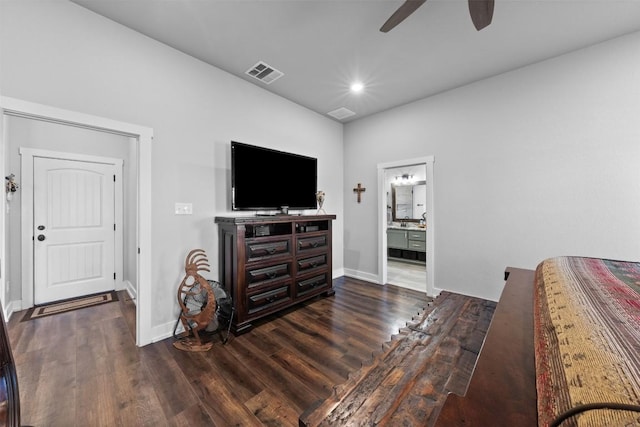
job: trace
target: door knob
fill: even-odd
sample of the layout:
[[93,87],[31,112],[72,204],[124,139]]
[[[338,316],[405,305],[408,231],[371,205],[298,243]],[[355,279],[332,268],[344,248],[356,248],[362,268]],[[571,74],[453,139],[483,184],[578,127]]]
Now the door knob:
[[44,241],[46,237],[42,234],[41,234],[37,236],[37,239],[40,241]]

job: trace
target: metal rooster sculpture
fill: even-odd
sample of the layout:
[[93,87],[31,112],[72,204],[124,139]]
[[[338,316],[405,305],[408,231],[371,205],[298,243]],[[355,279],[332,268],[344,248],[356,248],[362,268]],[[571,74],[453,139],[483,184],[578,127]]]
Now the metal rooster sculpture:
[[209,262],[203,249],[194,249],[186,256],[185,267],[186,275],[178,288],[177,295],[181,311],[179,318],[184,328],[186,335],[173,343],[174,347],[187,351],[207,351],[213,346],[212,342],[203,342],[199,333],[208,327],[214,319],[216,311],[216,300],[211,286],[208,281],[199,274],[200,270],[209,272]]

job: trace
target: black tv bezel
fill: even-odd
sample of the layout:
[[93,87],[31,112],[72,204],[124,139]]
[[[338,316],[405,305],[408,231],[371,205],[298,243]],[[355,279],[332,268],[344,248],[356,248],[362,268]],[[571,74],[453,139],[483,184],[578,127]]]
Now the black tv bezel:
[[[288,210],[309,210],[317,208],[317,201],[315,197],[315,193],[317,193],[318,184],[317,167],[318,161],[315,157],[279,150],[238,141],[232,140],[230,148],[231,150],[231,207],[233,211],[280,211],[286,214]],[[310,204],[306,206],[283,205],[277,206],[273,205],[267,206],[249,206],[237,207],[236,204],[236,159],[234,151],[234,146],[240,146],[254,150],[257,152],[266,152],[279,155],[284,159],[288,158],[297,159],[305,159],[314,163],[314,193],[313,202],[310,198]]]

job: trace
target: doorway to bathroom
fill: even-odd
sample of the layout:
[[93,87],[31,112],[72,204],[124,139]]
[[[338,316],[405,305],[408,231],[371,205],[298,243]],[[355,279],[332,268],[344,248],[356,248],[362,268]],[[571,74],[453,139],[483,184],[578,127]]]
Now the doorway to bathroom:
[[432,156],[379,164],[378,167],[379,219],[379,269],[379,283],[396,285],[425,292],[429,296],[435,296],[434,277],[433,164],[434,160]]

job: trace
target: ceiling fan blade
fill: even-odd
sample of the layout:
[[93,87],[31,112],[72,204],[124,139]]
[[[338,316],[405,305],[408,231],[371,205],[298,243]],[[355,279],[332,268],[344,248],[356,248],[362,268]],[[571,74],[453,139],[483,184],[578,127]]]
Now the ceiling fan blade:
[[380,29],[380,31],[385,33],[391,30],[405,19],[410,15],[427,0],[406,0],[393,14],[383,25]]
[[494,0],[468,0],[470,14],[475,28],[479,31],[491,24],[494,8]]

